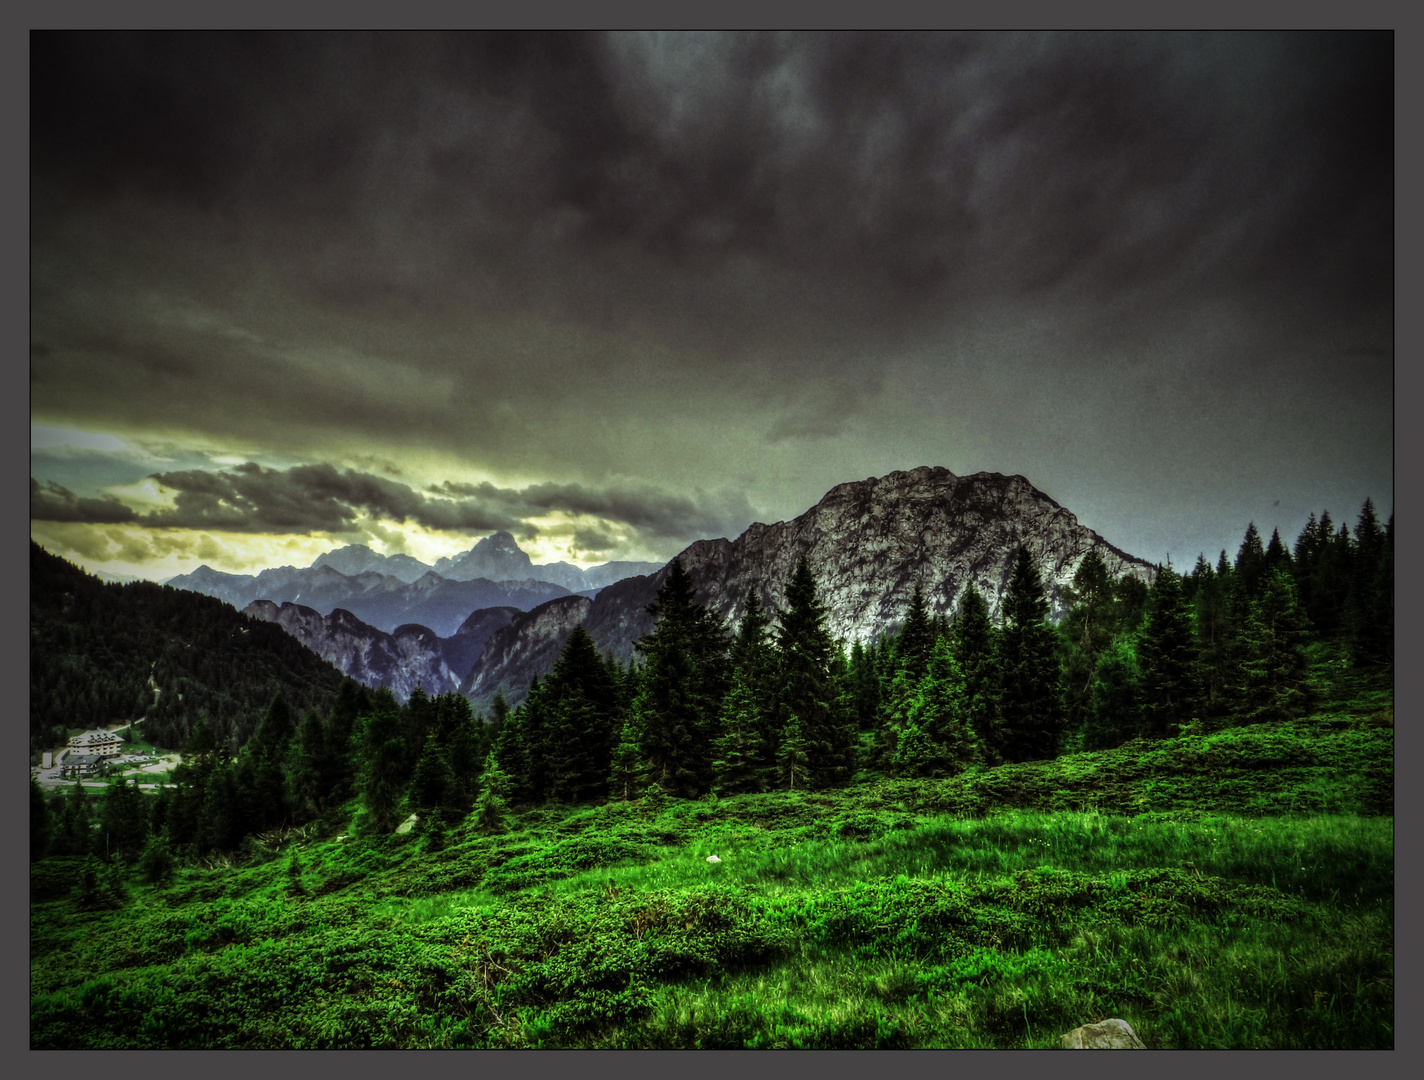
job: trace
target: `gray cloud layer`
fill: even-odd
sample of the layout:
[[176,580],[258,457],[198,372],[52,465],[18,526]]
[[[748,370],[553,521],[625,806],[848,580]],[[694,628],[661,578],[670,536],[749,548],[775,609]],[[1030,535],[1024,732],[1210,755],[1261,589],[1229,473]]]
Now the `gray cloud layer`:
[[[505,528],[533,536],[540,530],[527,519],[558,513],[594,517],[656,542],[688,536],[736,535],[751,522],[754,513],[744,497],[725,494],[674,495],[650,487],[595,489],[576,484],[537,484],[519,491],[486,483],[477,485],[446,483],[428,493],[372,474],[320,464],[279,470],[248,463],[223,471],[188,470],[153,474],[152,481],[173,494],[173,508],[140,513],[113,498],[84,498],[53,482],[42,484],[32,478],[30,516],[35,521],[141,525],[164,528],[283,534],[348,533],[366,518],[422,525],[433,530],[475,535]],[[582,528],[576,534],[581,549],[608,550],[612,539],[595,529]]]

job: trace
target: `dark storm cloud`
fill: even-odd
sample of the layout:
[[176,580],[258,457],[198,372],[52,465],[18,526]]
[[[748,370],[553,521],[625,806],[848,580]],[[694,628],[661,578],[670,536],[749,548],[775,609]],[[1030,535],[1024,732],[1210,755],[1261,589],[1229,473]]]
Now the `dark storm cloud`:
[[354,260],[307,282],[330,301],[358,306],[397,296],[422,303],[476,285],[593,314],[682,302],[723,337],[747,320],[763,329],[789,318],[781,304],[759,305],[771,275],[845,331],[848,303],[857,318],[896,317],[989,286],[1034,292],[1083,276],[1103,288],[1182,274],[1189,267],[1196,287],[1223,287],[1295,272],[1323,248],[1347,261],[1334,269],[1342,289],[1377,292],[1389,280],[1388,250],[1374,242],[1392,223],[1392,39],[1389,35],[99,35],[36,36],[33,56],[33,171],[72,189],[112,196],[122,190],[242,217],[300,222],[304,235],[339,229],[344,243],[376,253],[387,244],[423,244],[421,269]]
[[446,482],[433,490],[448,496],[504,505],[522,516],[538,516],[552,512],[593,516],[616,522],[658,538],[667,538],[738,535],[753,519],[756,513],[741,493],[711,494],[699,491],[693,496],[675,494],[647,485],[598,489],[578,484],[542,483],[517,491],[487,483],[473,484]]
[[42,485],[32,476],[30,482],[30,520],[61,522],[79,522],[93,524],[117,524],[137,521],[135,512],[114,497],[96,498],[80,497],[61,485],[50,481]]
[[[343,528],[378,513],[439,528],[520,531],[556,511],[591,516],[567,527],[659,537],[659,552],[705,535],[733,535],[754,516],[798,514],[837,481],[923,464],[1024,473],[1118,544],[1146,554],[1253,516],[1260,486],[1348,502],[1392,484],[1393,37],[1390,33],[962,34],[34,34],[31,38],[31,401],[35,422],[166,442],[283,471],[184,477],[176,508],[142,516],[259,529]],[[34,501],[66,520],[121,512],[54,488]],[[98,480],[41,466],[35,475],[92,495]],[[426,484],[487,477],[499,483],[461,495]],[[1179,517],[1144,534],[1153,499],[1172,505]],[[340,462],[311,474],[284,470],[300,461]],[[1188,455],[1200,482],[1175,479]],[[584,482],[508,487],[511,479]]]
[[[97,524],[139,524],[152,527],[280,534],[347,533],[364,517],[421,525],[433,530],[473,534],[508,528],[531,538],[540,531],[526,520],[554,512],[592,516],[659,539],[739,533],[755,516],[744,496],[698,493],[693,497],[661,491],[649,485],[599,490],[575,484],[538,484],[519,490],[492,485],[446,483],[426,494],[395,481],[322,463],[277,470],[246,462],[224,471],[187,470],[156,473],[150,478],[173,495],[174,507],[140,514],[114,498],[81,498],[59,485],[31,480],[31,520]],[[593,551],[611,547],[608,536],[590,528],[579,532],[579,545]]]

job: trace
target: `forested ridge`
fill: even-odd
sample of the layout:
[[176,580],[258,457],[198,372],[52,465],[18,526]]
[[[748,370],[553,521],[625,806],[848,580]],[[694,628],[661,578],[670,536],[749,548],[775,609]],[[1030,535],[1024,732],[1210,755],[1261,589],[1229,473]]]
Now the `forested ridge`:
[[296,708],[329,707],[344,676],[276,625],[248,618],[220,600],[184,590],[143,582],[110,585],[30,542],[30,755],[65,744],[69,730],[104,726],[122,720],[141,720],[143,736],[154,745],[176,749],[185,744],[198,720],[206,720],[218,742],[233,749],[246,743],[270,702],[279,691]]

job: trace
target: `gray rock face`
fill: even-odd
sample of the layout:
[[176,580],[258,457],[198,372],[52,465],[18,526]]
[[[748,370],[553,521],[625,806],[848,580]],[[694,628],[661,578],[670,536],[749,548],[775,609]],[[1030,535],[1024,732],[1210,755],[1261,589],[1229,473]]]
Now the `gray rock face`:
[[482,707],[502,688],[511,704],[517,704],[527,693],[530,676],[544,673],[552,668],[572,630],[585,620],[594,602],[579,596],[568,596],[552,600],[514,618],[508,625],[492,634],[461,691]]
[[277,624],[339,670],[370,687],[388,686],[398,701],[405,702],[418,686],[431,696],[457,691],[462,678],[446,662],[444,642],[428,628],[413,624],[400,627],[394,634],[386,633],[359,620],[349,612],[338,608],[325,617],[311,607],[288,602],[278,605],[266,599],[254,601],[244,609],[244,614]]
[[1116,549],[1022,477],[988,473],[959,477],[942,468],[925,467],[834,487],[816,507],[792,521],[773,525],[753,524],[737,541],[699,541],[679,556],[713,609],[732,619],[739,618],[748,588],[757,587],[768,606],[780,606],[799,557],[806,556],[827,609],[829,630],[849,642],[868,639],[903,622],[916,583],[922,586],[930,612],[952,614],[963,591],[973,582],[986,599],[992,619],[997,623],[1019,546],[1027,547],[1043,578],[1053,620],[1067,613],[1063,592],[1086,553],[1096,547],[1113,577],[1127,575],[1150,581],[1153,567]]
[[1094,1024],[1085,1025],[1074,1029],[1061,1036],[1060,1044],[1062,1048],[1082,1048],[1087,1049],[1120,1048],[1141,1049],[1145,1047],[1129,1024],[1124,1020],[1113,1018]]
[[[1065,590],[1086,553],[1096,548],[1111,574],[1151,581],[1153,566],[1114,547],[1022,477],[987,472],[959,478],[944,468],[925,467],[836,486],[814,507],[788,523],[754,524],[735,540],[698,540],[678,556],[695,585],[698,600],[733,625],[740,618],[749,588],[756,588],[768,609],[780,607],[797,562],[804,554],[816,579],[831,633],[847,642],[866,641],[903,623],[915,585],[920,584],[932,614],[953,614],[963,592],[973,582],[984,596],[994,622],[998,622],[1018,548],[1025,546],[1039,567],[1054,620],[1066,613]],[[652,575],[621,580],[603,589],[594,600],[584,623],[599,648],[625,659],[633,653],[633,643],[653,625],[645,610],[667,574],[666,566]],[[505,667],[506,688],[514,690],[532,674]],[[476,663],[471,685],[490,685],[483,671],[488,655]],[[504,633],[519,632],[513,623]]]

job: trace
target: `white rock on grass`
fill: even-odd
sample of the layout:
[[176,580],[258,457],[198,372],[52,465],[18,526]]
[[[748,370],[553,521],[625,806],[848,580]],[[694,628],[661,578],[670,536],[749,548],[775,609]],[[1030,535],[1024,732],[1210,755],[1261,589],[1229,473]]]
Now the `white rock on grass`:
[[722,861],[717,855],[712,855],[706,858],[706,862],[714,864],[719,863]]
[[1081,1026],[1062,1035],[1060,1042],[1062,1048],[1083,1048],[1090,1049],[1113,1048],[1145,1048],[1129,1024],[1124,1020],[1113,1018],[1098,1023]]

